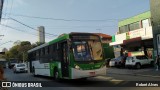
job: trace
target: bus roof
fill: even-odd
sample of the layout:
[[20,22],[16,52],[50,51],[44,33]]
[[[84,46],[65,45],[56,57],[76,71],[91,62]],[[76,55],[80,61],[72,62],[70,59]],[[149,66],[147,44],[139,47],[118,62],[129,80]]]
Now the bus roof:
[[82,35],[86,34],[90,34],[98,36],[99,35],[97,35],[93,33],[89,33],[77,32],[72,32],[68,34],[63,34],[61,35],[57,38],[47,43],[41,45],[29,50],[28,53],[32,52],[39,49],[52,44],[63,40],[69,39],[70,34],[71,35],[82,34]]
[[57,38],[47,43],[49,43],[49,45],[50,45],[54,43],[58,42],[62,40],[69,39],[69,34],[63,34],[61,35]]
[[69,38],[69,34],[65,34],[61,35],[57,38],[47,43],[41,45],[29,50],[28,53],[30,53],[31,52],[39,49],[52,44],[58,42],[62,40],[68,39]]

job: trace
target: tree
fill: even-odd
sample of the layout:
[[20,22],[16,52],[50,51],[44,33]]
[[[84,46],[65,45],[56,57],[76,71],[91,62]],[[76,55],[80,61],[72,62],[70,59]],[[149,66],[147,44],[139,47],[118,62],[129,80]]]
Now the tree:
[[37,42],[32,44],[32,48],[34,48],[43,44],[45,44],[41,42]]
[[11,59],[12,58],[19,59],[20,60],[19,56],[19,52],[18,51],[19,45],[15,45],[17,46],[13,46],[9,51],[9,55]]
[[21,41],[20,47],[19,45],[18,51],[20,55],[21,57],[22,55],[21,59],[24,61],[27,61],[27,51],[31,49],[32,47],[30,42],[28,41],[23,41],[22,43]]
[[18,40],[14,42],[14,46],[19,45],[22,43],[20,42],[22,41]]
[[12,58],[16,59],[20,62],[24,61],[22,62],[27,61],[28,58],[27,51],[33,48],[43,44],[44,43],[37,42],[32,44],[28,41],[16,41],[15,43],[14,41],[14,46],[9,49],[10,50],[6,52],[4,56],[0,56],[0,57],[4,57],[6,60],[10,60],[10,58]]
[[3,48],[2,51],[3,52],[7,52],[9,50],[7,48]]
[[14,46],[10,48],[11,49],[7,52],[5,54],[3,57],[8,60],[11,58],[17,59],[19,62],[22,62],[22,60],[25,61],[27,61],[27,51],[32,48],[32,46],[30,42],[28,41],[16,41],[15,43],[14,41]]

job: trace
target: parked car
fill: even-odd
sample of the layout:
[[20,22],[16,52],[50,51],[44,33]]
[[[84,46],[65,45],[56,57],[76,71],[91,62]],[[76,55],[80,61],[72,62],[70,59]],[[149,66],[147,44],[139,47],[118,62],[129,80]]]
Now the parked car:
[[124,56],[120,56],[116,58],[110,60],[109,65],[110,66],[122,67],[126,65],[125,64]]
[[14,65],[13,70],[14,73],[21,72],[28,72],[27,65],[23,63],[18,63]]
[[111,67],[115,66],[115,59],[111,59],[109,62],[109,66]]
[[142,67],[140,66],[147,65],[153,65],[154,64],[154,60],[152,59],[147,58],[149,57],[143,56],[129,56],[131,57],[127,57],[125,65],[127,67],[136,67],[134,68],[139,69]]
[[109,58],[105,60],[106,67],[107,67],[111,66],[109,64],[111,59]]

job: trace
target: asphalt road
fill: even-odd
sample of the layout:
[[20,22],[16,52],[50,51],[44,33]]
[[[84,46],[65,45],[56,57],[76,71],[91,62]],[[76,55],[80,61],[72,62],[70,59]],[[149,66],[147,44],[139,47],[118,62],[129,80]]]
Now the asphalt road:
[[[50,89],[55,90],[102,90],[106,89],[113,90],[117,90],[117,88],[120,90],[140,90],[138,89],[145,90],[155,90],[160,89],[160,88],[149,88],[151,87],[142,88],[138,87],[140,88],[134,87],[136,88],[130,87],[118,87],[115,85],[123,85],[124,82],[122,81],[160,81],[160,78],[146,77],[137,76],[127,75],[109,74],[108,74],[105,76],[100,76],[92,78],[88,78],[87,80],[66,80],[59,82],[54,81],[52,78],[39,76],[37,77],[33,77],[33,75],[29,73],[20,73],[14,74],[12,70],[8,69],[5,69],[5,77],[6,77],[8,81],[40,81],[51,82],[48,84],[55,86],[53,87],[34,88],[9,88],[9,90],[52,90]],[[114,84],[116,87],[108,87],[104,85],[111,85]],[[105,82],[106,81],[108,82]]]

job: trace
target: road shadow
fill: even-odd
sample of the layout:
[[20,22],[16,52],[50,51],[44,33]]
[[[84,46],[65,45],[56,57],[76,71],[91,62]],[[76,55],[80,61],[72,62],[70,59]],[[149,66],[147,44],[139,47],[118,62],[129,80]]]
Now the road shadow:
[[36,78],[40,78],[45,80],[47,81],[43,81],[47,83],[42,83],[46,86],[59,87],[121,87],[126,86],[126,83],[128,82],[124,81],[126,82],[122,81],[113,81],[105,80],[107,81],[102,80],[104,81],[96,80],[91,78],[87,78],[86,80],[86,78],[80,79],[61,79],[57,81],[55,81],[52,77],[40,76],[36,76]]

